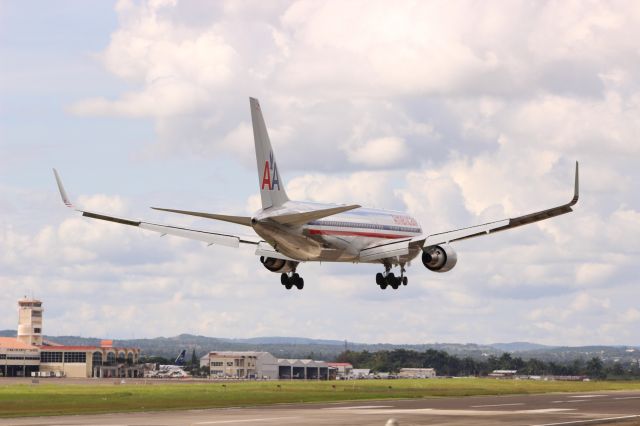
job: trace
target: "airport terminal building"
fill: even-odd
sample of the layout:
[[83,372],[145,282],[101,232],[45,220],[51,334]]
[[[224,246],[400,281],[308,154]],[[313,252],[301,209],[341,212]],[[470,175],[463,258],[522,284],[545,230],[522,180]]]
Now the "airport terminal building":
[[76,378],[93,377],[105,377],[124,378],[143,377],[142,367],[138,365],[140,356],[140,349],[132,348],[114,347],[112,340],[103,340],[100,346],[70,346],[60,345],[53,342],[44,341],[42,332],[43,314],[42,302],[38,300],[25,298],[18,301],[19,315],[18,334],[16,338],[6,337],[0,337],[0,376],[72,377]]

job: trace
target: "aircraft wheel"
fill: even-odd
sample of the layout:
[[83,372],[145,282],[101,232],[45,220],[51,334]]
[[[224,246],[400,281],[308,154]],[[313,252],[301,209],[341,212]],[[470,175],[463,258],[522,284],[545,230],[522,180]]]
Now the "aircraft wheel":
[[289,283],[289,278],[287,274],[286,273],[282,273],[281,276],[281,284],[285,286]]
[[395,281],[395,277],[394,273],[390,272],[391,273],[388,273],[385,280],[388,285],[393,285],[394,281]]
[[384,283],[384,277],[382,273],[377,273],[376,276],[376,284],[380,286],[381,285]]
[[381,290],[385,290],[387,288],[387,284],[388,283],[384,282],[383,283],[379,285]]
[[402,285],[406,286],[407,284],[408,286],[408,276],[407,278],[406,276],[402,278]]
[[392,279],[391,284],[390,284],[393,289],[396,290],[399,288],[401,281],[399,277],[397,278]]
[[298,278],[295,283],[295,286],[300,290],[302,290],[304,286],[304,279],[302,277],[298,277]]
[[285,283],[285,287],[288,291],[289,290],[293,287],[293,284],[289,281],[286,285]]

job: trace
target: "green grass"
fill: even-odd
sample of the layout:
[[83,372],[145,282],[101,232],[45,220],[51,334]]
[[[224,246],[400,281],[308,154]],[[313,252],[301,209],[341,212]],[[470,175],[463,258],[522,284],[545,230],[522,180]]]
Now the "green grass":
[[432,379],[428,380],[388,380],[313,382],[253,382],[231,383],[197,383],[133,385],[96,384],[9,384],[3,386],[0,380],[0,417],[9,417],[119,412],[192,409],[203,408],[252,406],[282,403],[317,402],[397,398],[415,398],[457,396],[519,394],[557,392],[581,392],[611,390],[640,390],[640,381],[549,382],[484,379]]

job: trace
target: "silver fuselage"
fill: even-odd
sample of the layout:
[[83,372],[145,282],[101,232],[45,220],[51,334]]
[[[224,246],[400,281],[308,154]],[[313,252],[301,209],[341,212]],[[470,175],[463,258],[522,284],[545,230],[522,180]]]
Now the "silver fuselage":
[[[339,206],[335,204],[324,204],[288,201],[282,207],[260,210],[254,215],[252,226],[256,233],[280,252],[295,260],[306,261],[358,262],[361,250],[367,247],[383,243],[409,239],[422,234],[422,229],[416,220],[407,213],[377,209],[359,208],[313,221],[301,226],[290,226],[278,224],[268,218],[282,214],[298,213]],[[412,250],[399,261],[407,262],[416,257],[420,250]]]

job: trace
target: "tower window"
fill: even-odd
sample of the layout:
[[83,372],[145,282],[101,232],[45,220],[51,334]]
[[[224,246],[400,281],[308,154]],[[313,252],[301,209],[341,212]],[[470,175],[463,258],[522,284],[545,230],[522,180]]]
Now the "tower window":
[[37,334],[41,333],[41,328],[34,328],[34,333],[38,333]]

